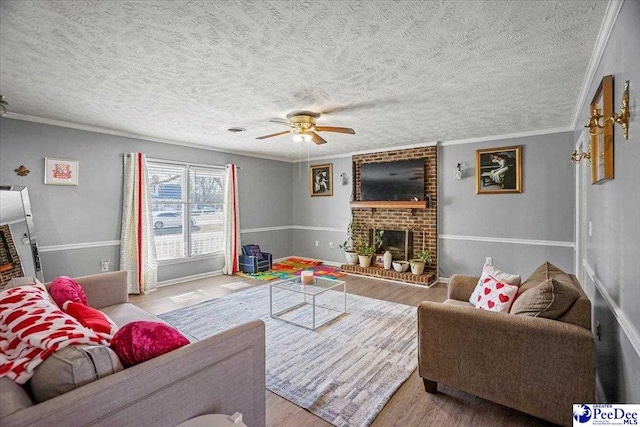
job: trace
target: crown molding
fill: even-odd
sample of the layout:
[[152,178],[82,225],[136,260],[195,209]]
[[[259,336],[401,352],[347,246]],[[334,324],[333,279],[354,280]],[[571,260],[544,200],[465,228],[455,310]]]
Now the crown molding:
[[80,124],[53,119],[42,118],[34,116],[12,113],[8,112],[2,119],[6,118],[43,124],[86,131],[129,138],[174,145],[228,154],[286,162],[291,162],[288,160],[284,160],[278,157],[223,149],[200,144],[153,137],[110,129]]
[[574,128],[566,127],[560,127],[558,128],[553,128],[531,131],[527,131],[507,134],[487,136],[474,138],[444,141],[439,144],[439,146],[446,146],[485,142],[499,140],[518,138],[567,132],[572,132]]
[[599,30],[598,35],[585,75],[582,87],[576,106],[571,125],[572,130],[576,129],[582,108],[587,99],[589,89],[593,80],[598,67],[600,63],[610,36],[624,0],[609,0],[602,24]]

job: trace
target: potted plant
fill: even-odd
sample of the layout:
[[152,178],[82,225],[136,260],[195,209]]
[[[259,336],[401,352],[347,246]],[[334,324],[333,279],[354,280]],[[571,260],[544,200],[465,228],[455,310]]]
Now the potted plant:
[[364,268],[369,267],[371,264],[372,257],[375,253],[375,249],[367,243],[363,243],[363,244],[359,246],[357,252],[360,266]]
[[349,224],[347,228],[347,239],[341,244],[339,244],[339,248],[340,248],[344,251],[346,259],[348,265],[354,265],[358,263],[358,254],[353,245],[353,230],[357,227],[357,223],[353,219]]
[[431,253],[427,250],[422,249],[416,258],[408,260],[410,265],[412,274],[419,275],[423,274],[424,270],[426,264],[431,262]]
[[382,237],[383,231],[378,231],[373,227],[373,240],[371,245],[362,238],[362,229],[360,235],[356,239],[356,248],[358,255],[360,266],[365,268],[370,266],[373,255],[375,255],[377,249],[381,246],[382,242]]

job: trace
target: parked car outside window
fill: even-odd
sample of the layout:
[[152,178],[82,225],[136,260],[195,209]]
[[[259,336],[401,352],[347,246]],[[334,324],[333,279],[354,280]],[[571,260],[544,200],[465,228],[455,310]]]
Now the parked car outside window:
[[[153,213],[153,225],[155,229],[167,228],[176,227],[182,227],[183,222],[182,217],[182,213],[173,211],[161,211]],[[195,220],[191,218],[191,225],[192,227],[196,225]]]

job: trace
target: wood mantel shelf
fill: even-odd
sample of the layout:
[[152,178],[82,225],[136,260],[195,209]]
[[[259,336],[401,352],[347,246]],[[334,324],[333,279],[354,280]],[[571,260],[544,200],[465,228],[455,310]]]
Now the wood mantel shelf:
[[414,209],[427,209],[427,200],[417,201],[412,201],[351,201],[351,208],[381,208]]

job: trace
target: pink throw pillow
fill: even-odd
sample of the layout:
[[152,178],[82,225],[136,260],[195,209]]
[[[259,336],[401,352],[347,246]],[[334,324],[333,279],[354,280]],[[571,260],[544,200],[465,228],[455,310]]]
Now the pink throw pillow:
[[189,340],[174,328],[164,323],[148,321],[136,321],[124,325],[114,336],[111,342],[111,347],[116,353],[123,364],[128,367],[141,363],[176,349],[185,345],[189,344]]
[[65,276],[54,278],[49,288],[49,293],[52,297],[60,309],[66,301],[71,301],[83,304],[88,305],[87,297],[82,287],[73,279]]

